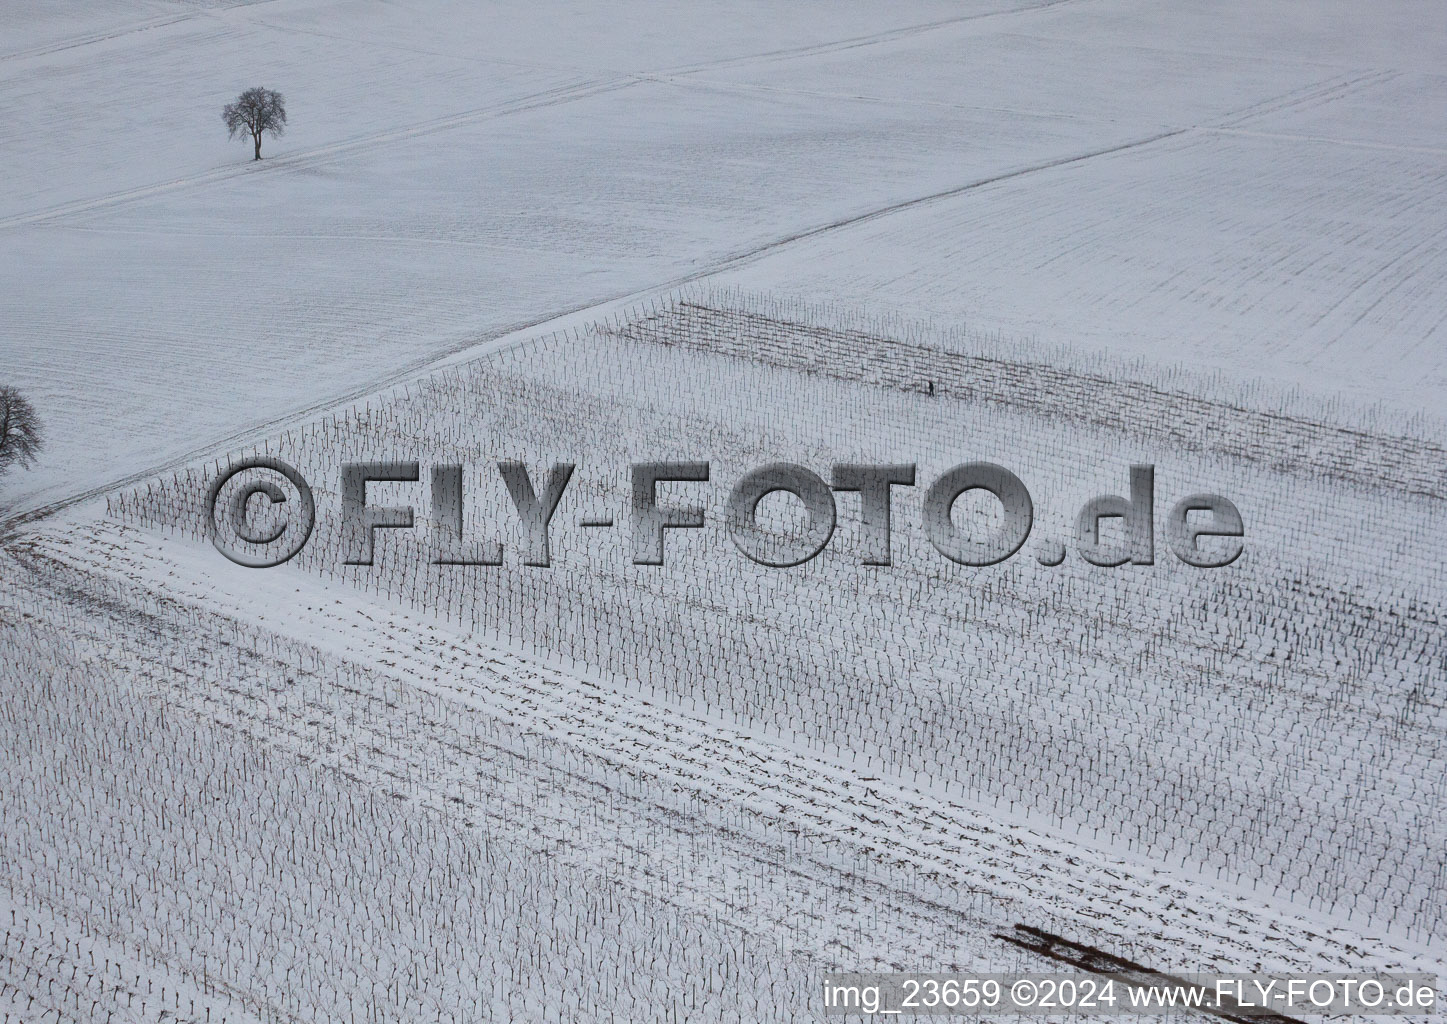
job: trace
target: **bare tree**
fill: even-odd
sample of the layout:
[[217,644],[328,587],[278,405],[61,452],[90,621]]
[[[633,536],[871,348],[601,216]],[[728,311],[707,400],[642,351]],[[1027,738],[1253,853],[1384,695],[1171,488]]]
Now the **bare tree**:
[[283,96],[278,92],[255,86],[241,93],[236,102],[225,105],[222,115],[231,139],[239,135],[249,135],[254,143],[254,160],[261,160],[261,140],[264,133],[277,138],[283,134],[287,118]]
[[26,467],[34,464],[44,443],[43,431],[33,407],[13,388],[0,385],[0,475],[16,464]]

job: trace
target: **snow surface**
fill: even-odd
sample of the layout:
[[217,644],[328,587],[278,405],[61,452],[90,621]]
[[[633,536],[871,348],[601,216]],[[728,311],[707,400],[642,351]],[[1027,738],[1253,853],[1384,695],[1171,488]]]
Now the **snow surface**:
[[[1442,954],[1444,521],[1447,34],[1432,2],[1036,0],[533,4],[13,0],[0,9],[0,377],[32,398],[50,433],[43,464],[0,480],[0,910],[0,1013],[57,1020],[808,1020],[823,967],[1050,969],[996,934],[1032,923],[1162,969],[1447,970]],[[553,571],[458,575],[391,557],[376,574],[336,567],[334,521],[296,564],[261,574],[231,566],[198,536],[198,485],[222,455],[264,448],[305,466],[328,513],[342,454],[581,461],[573,496],[615,502],[627,461],[669,455],[718,459],[708,530],[663,575],[625,564],[622,533],[558,539],[572,560]],[[779,575],[742,562],[723,538],[720,489],[742,469],[772,458],[919,460],[921,481],[963,456],[993,458],[1026,476],[1039,505],[1038,536],[1060,536],[1087,494],[1121,490],[1130,461],[1159,462],[1161,503],[1203,487],[1240,499],[1249,552],[1230,572],[1192,575],[1170,560],[1116,572],[1019,560],[980,572],[942,564],[918,534],[918,491],[898,503],[900,564],[883,574],[858,566],[849,522],[817,564]],[[259,163],[222,132],[219,107],[252,84],[284,92],[292,122]],[[504,493],[474,495],[468,529],[503,520]],[[851,359],[816,361],[840,337]]]
[[[892,308],[1070,343],[1286,377],[1322,390],[1346,387],[1411,408],[1443,404],[1441,191],[1446,33],[1417,31],[1430,6],[1223,3],[1168,7],[1122,0],[956,4],[447,6],[274,0],[241,6],[147,4],[124,20],[119,5],[7,6],[0,81],[0,367],[38,403],[53,438],[44,467],[6,482],[0,503],[26,509],[106,484],[531,321],[750,261],[737,277],[752,287]],[[258,80],[288,95],[291,126],[258,166],[220,130],[219,106]]]

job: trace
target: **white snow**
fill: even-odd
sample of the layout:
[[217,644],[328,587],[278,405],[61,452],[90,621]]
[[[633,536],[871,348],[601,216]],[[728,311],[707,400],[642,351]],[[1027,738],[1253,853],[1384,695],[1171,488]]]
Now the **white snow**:
[[[1418,32],[1422,5],[1291,5],[1217,4],[1209,11],[1108,0],[1012,6],[1008,3],[719,7],[661,4],[452,6],[275,0],[242,6],[148,5],[125,27],[115,7],[7,11],[0,109],[0,366],[36,400],[52,432],[52,452],[42,469],[7,481],[0,502],[22,510],[105,484],[524,323],[719,269],[767,248],[738,279],[783,293],[905,310],[1086,347],[1106,347],[1278,376],[1324,390],[1348,387],[1410,407],[1441,406],[1444,376],[1436,283],[1441,269],[1442,33]],[[219,107],[242,87],[262,81],[288,95],[292,123],[258,166],[220,129]],[[770,249],[779,240],[977,182],[1071,159],[1069,163]],[[1185,134],[1094,158],[1081,157],[1174,131]]]
[[[1442,954],[1444,494],[1447,490],[1447,34],[1433,2],[1048,0],[445,3],[440,0],[12,0],[0,10],[0,381],[32,399],[50,435],[41,465],[0,478],[0,1013],[72,1021],[817,1019],[810,996],[824,968],[1049,969],[994,935],[1023,921],[1167,970],[1447,970]],[[731,480],[762,462],[917,461],[920,480],[973,457],[1000,462],[1026,479],[1038,506],[1034,541],[1009,564],[973,571],[942,562],[920,533],[919,487],[896,502],[897,565],[861,567],[851,497],[827,554],[799,570],[761,570],[728,545],[721,507]],[[353,457],[577,463],[549,571],[517,566],[510,498],[469,477],[468,536],[514,544],[499,572],[441,570],[391,536],[376,572],[339,565],[336,466]],[[1125,466],[1157,462],[1160,509],[1189,490],[1225,492],[1247,518],[1247,554],[1228,570],[1038,564],[1033,544],[1066,535],[1088,495],[1125,491]],[[232,567],[202,539],[198,503],[218,458],[259,449],[281,454],[312,478],[323,519],[302,558],[266,573]],[[665,570],[629,565],[625,529],[579,537],[569,518],[622,507],[630,460],[712,459],[707,529],[679,541]],[[220,106],[254,84],[284,92],[291,122],[258,162],[221,127]],[[787,533],[787,505],[766,504],[763,518]]]

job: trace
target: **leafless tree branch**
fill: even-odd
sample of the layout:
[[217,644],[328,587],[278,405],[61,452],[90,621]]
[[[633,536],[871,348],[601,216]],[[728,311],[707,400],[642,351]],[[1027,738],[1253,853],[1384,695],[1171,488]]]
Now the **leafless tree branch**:
[[44,444],[44,435],[38,417],[30,403],[12,387],[0,386],[0,475],[16,464],[25,467],[34,465]]
[[221,114],[231,139],[240,135],[249,136],[254,144],[254,160],[261,160],[261,139],[265,133],[277,138],[284,133],[287,117],[283,96],[278,92],[255,86],[243,92],[234,103],[227,104]]

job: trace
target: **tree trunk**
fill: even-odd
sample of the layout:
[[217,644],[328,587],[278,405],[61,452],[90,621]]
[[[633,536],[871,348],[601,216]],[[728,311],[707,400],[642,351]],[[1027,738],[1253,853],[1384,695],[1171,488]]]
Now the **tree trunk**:
[[261,160],[261,138],[260,134],[256,134],[254,138],[255,151],[254,160]]

